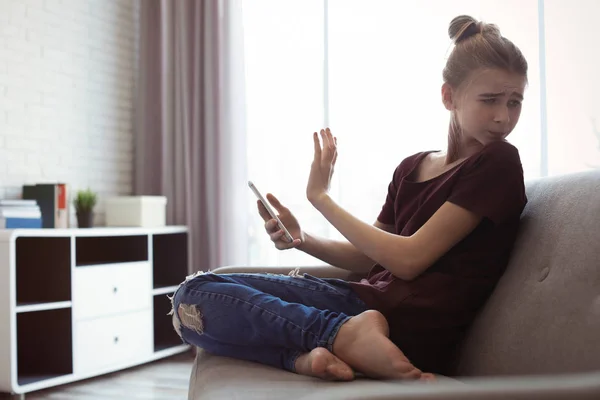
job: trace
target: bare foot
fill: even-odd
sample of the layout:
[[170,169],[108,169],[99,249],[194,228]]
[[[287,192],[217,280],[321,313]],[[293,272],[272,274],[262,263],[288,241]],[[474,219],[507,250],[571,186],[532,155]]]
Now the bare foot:
[[310,353],[306,353],[302,355],[296,360],[295,367],[298,374],[317,377],[326,380],[352,380],[354,377],[354,371],[345,363],[326,349],[322,347],[314,348]]
[[383,379],[408,379],[415,380],[421,377],[421,371],[411,364],[399,348],[388,338],[389,332],[389,327],[384,315],[375,310],[368,310],[348,320],[340,329],[333,344],[333,353],[353,368],[372,378]]

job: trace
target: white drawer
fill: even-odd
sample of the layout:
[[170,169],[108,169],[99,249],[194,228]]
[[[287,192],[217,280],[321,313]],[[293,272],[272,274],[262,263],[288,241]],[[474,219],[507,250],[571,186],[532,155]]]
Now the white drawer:
[[74,353],[74,369],[76,374],[83,374],[96,371],[100,369],[119,365],[126,362],[146,359],[153,353],[153,343],[152,310],[146,310],[122,315],[75,322]]
[[151,308],[151,298],[152,274],[150,262],[141,262],[80,267],[75,267],[73,291],[73,312],[76,320],[123,313],[124,312]]

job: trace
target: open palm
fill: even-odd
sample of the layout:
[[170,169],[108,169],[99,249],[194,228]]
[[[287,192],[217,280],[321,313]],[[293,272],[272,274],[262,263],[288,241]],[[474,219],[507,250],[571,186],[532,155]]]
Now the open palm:
[[328,193],[337,157],[337,138],[334,138],[329,128],[320,131],[321,139],[323,143],[322,148],[317,132],[313,133],[314,149],[314,157],[312,162],[306,194],[309,201],[313,204],[317,202]]

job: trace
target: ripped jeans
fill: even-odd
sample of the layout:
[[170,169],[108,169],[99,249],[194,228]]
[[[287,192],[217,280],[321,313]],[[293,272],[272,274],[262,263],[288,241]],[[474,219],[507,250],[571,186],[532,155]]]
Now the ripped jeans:
[[336,279],[322,279],[307,274],[290,276],[266,274],[224,274],[203,273],[188,277],[173,294],[173,325],[183,342],[202,348],[208,353],[252,361],[295,372],[295,362],[300,355],[318,347],[326,347],[331,353],[334,340],[341,326],[350,318],[367,310],[367,306],[344,280]]

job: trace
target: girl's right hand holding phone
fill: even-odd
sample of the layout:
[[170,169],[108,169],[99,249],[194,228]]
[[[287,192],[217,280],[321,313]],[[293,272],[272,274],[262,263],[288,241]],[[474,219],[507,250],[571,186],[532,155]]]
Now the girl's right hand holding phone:
[[265,222],[265,228],[271,239],[274,243],[277,249],[282,250],[294,248],[300,245],[305,239],[304,235],[297,220],[291,212],[290,210],[283,206],[275,196],[269,193],[266,196],[267,201],[274,207],[278,214],[278,217],[294,239],[291,243],[286,240],[283,230],[279,228],[277,220],[272,217],[262,203],[258,199],[257,204],[259,213]]

